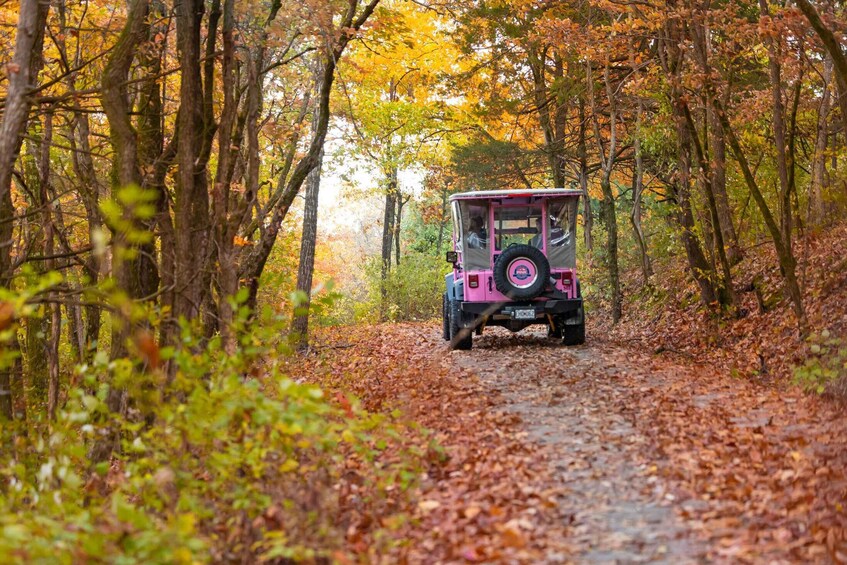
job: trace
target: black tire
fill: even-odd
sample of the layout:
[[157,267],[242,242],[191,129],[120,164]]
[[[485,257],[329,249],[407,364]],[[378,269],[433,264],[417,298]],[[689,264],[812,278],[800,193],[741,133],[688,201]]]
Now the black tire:
[[443,295],[443,307],[442,311],[443,317],[443,338],[446,342],[450,340],[450,322],[449,317],[450,313],[447,295],[446,291]]
[[548,338],[561,339],[563,338],[562,331],[564,319],[560,316],[553,316],[553,326],[548,325]]
[[455,300],[449,300],[449,319],[450,341],[451,349],[458,350],[470,350],[472,347],[472,329],[463,329],[460,324],[462,314],[459,301]]
[[563,344],[567,346],[577,345],[581,345],[585,343],[585,319],[583,307],[579,307],[579,323],[574,325],[562,325],[562,332]]
[[[493,274],[495,285],[498,291],[513,300],[530,300],[541,294],[549,282],[550,274],[550,268],[549,263],[541,250],[529,245],[518,244],[509,247],[499,255],[494,265]],[[517,286],[510,281],[509,270],[511,266],[521,259],[531,262],[535,266],[536,276],[524,286]]]

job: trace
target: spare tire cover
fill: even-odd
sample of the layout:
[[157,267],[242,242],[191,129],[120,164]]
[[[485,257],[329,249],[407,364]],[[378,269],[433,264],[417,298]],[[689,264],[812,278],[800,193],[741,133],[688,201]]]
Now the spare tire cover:
[[499,255],[494,265],[493,271],[495,286],[499,292],[514,300],[523,300],[535,298],[543,291],[550,277],[550,268],[549,263],[541,250],[533,246],[523,244],[510,246]]

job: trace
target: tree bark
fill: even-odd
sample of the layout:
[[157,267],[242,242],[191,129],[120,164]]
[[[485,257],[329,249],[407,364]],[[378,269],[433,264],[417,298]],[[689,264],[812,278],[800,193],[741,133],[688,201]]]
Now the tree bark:
[[604,147],[598,116],[600,115],[595,96],[593,83],[594,79],[592,67],[589,60],[586,75],[588,83],[594,133],[597,142],[602,171],[601,186],[603,197],[601,204],[601,217],[607,229],[607,241],[605,262],[609,274],[612,298],[612,318],[614,323],[618,322],[622,316],[622,295],[620,285],[620,280],[618,250],[618,234],[615,197],[611,184],[611,177],[616,164],[617,154],[617,117],[616,95],[611,83],[609,65],[608,60],[604,67],[604,81],[609,109],[609,136],[608,147]]
[[203,159],[207,133],[204,118],[205,101],[200,67],[201,51],[201,24],[205,3],[201,0],[183,0],[176,4],[177,42],[178,58],[181,70],[179,90],[180,104],[177,120],[177,149],[176,162],[178,170],[174,203],[175,262],[174,267],[174,318],[192,321],[198,317],[203,299],[203,287],[209,228],[209,198],[206,183],[206,163]]
[[397,190],[397,174],[396,169],[392,169],[389,173],[386,182],[381,257],[380,285],[381,293],[380,320],[385,321],[387,314],[387,281],[391,265],[391,261],[392,249],[394,240],[395,218],[398,197]]
[[[551,94],[549,93],[545,78],[546,70],[546,51],[533,46],[527,50],[529,65],[533,79],[533,94],[534,102],[545,141],[544,148],[547,157],[554,186],[560,188],[565,185],[564,166],[565,159],[562,153],[563,141],[557,137],[557,129],[551,106],[554,106]],[[561,61],[557,70],[562,71]]]
[[[126,23],[112,51],[103,73],[101,88],[101,101],[109,124],[110,138],[114,151],[112,167],[112,195],[122,210],[122,219],[126,226],[109,226],[113,229],[112,248],[112,271],[118,287],[124,291],[129,301],[141,298],[149,287],[145,266],[150,260],[146,253],[140,253],[129,232],[143,231],[144,227],[138,221],[133,202],[121,201],[121,190],[133,186],[140,190],[142,179],[139,163],[137,133],[132,124],[130,99],[127,86],[131,68],[139,47],[148,36],[149,0],[134,0],[129,6]],[[130,310],[124,304],[119,306],[111,317],[112,330],[110,355],[112,359],[123,358],[127,352],[127,341],[131,331],[132,315],[121,314]],[[116,430],[109,430],[107,434],[96,442],[90,455],[93,462],[106,461],[118,447],[119,439]],[[111,385],[105,402],[112,413],[120,413],[125,405],[126,390]]]
[[593,215],[591,205],[591,198],[588,191],[588,156],[586,139],[587,135],[587,124],[585,112],[585,100],[581,95],[579,103],[579,129],[578,146],[579,186],[583,196],[583,220],[584,242],[588,253],[591,254],[593,250],[593,239],[592,235],[593,225]]
[[395,255],[395,264],[399,267],[401,260],[401,238],[402,220],[403,208],[412,196],[403,196],[402,192],[400,192],[398,187],[397,194],[397,210],[395,218],[393,233],[394,231]]
[[703,185],[710,213],[716,250],[722,270],[722,280],[717,289],[719,303],[724,306],[729,306],[735,314],[737,310],[737,302],[732,281],[731,268],[723,238],[716,201],[712,186],[712,178],[709,161],[702,146],[694,121],[689,109],[684,101],[680,101],[681,108],[689,128],[690,135],[699,163],[700,171],[703,177]]
[[[43,62],[43,43],[46,22],[50,4],[43,0],[23,0],[19,3],[14,56],[6,69],[8,83],[2,120],[0,124],[0,287],[9,288],[13,276],[12,267],[12,249],[15,212],[11,196],[11,185],[13,168],[20,152],[22,137],[25,131],[31,105],[30,93],[37,81]],[[12,367],[1,367],[0,375],[0,401],[3,413],[11,417],[15,401],[12,384]]]
[[674,190],[677,207],[676,217],[682,231],[681,235],[692,275],[699,286],[702,303],[708,308],[717,301],[717,295],[710,276],[712,270],[695,233],[695,222],[690,202],[691,166],[690,144],[691,146],[690,131],[684,117],[678,109],[679,105],[678,100],[675,106],[677,138],[679,147],[678,168],[678,180]]
[[296,289],[306,294],[306,301],[298,307],[299,313],[295,310],[295,315],[292,325],[292,331],[297,338],[298,349],[305,350],[308,346],[309,319],[314,268],[315,250],[317,237],[319,193],[323,152],[318,156],[318,165],[310,173],[306,180],[305,203],[299,263]]
[[[791,247],[792,231],[788,156],[785,120],[786,114],[783,99],[780,56],[781,58],[781,46],[776,39],[770,37],[767,41],[769,74],[771,85],[772,111],[772,125],[774,132],[774,141],[776,149],[776,159],[779,182],[779,194],[780,228],[785,246],[790,253]],[[762,17],[770,17],[767,0],[759,0],[760,13]]]
[[636,132],[634,140],[635,165],[632,182],[633,198],[633,206],[630,218],[637,243],[639,247],[639,255],[644,285],[649,284],[649,280],[653,273],[652,266],[648,252],[641,221],[641,209],[643,189],[643,158],[641,148],[641,126],[643,110],[643,101],[639,99],[636,123]]
[[826,183],[827,173],[826,169],[828,133],[828,121],[831,105],[831,98],[830,91],[833,66],[831,57],[826,57],[824,61],[823,74],[824,83],[818,113],[814,155],[812,165],[812,176],[809,195],[809,214],[808,223],[814,226],[821,226],[825,217],[824,188]]

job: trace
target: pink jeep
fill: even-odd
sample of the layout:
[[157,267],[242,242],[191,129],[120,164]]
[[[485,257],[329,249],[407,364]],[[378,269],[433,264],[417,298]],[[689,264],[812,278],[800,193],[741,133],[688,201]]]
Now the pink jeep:
[[534,324],[548,325],[548,335],[562,340],[565,345],[583,344],[585,339],[583,302],[576,273],[575,232],[579,190],[542,189],[538,190],[503,190],[460,193],[450,197],[454,250],[447,253],[447,260],[454,265],[454,271],[446,276],[446,291],[443,298],[443,336],[454,349],[471,349],[473,333],[480,335],[486,326],[498,325],[515,332]]

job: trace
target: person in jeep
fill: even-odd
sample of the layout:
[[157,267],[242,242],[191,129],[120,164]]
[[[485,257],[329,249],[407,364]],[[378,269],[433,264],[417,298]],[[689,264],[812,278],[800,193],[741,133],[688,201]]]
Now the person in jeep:
[[485,229],[483,220],[481,216],[474,216],[471,220],[470,226],[467,238],[468,247],[474,249],[483,249],[487,247],[487,234]]

